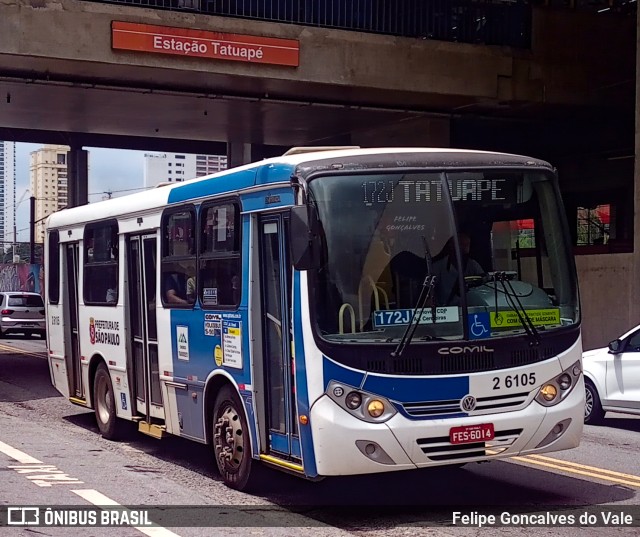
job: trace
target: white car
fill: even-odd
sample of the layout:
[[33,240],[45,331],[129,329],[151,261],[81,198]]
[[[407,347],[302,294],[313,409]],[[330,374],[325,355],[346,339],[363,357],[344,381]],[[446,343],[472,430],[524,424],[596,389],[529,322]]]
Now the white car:
[[608,411],[640,415],[640,326],[637,326],[609,344],[608,348],[602,348],[584,352],[583,359],[586,392],[584,421],[588,424],[600,423]]

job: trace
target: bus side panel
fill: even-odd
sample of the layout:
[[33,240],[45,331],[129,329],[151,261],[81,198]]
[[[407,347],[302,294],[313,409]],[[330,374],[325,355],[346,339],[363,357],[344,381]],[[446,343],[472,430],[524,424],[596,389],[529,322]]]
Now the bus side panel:
[[[310,328],[307,283],[307,274],[294,271],[293,323],[294,331],[295,367],[295,375],[298,415],[311,417],[311,407],[315,401],[322,393],[322,361],[320,353],[316,348]],[[300,424],[299,430],[304,471],[307,476],[314,477],[318,476],[312,432],[312,423]]]
[[65,358],[65,345],[62,303],[62,296],[59,303],[54,305],[48,303],[47,312],[47,334],[48,358],[50,366],[51,378],[53,386],[65,397],[69,398],[69,382],[67,368]]
[[175,382],[187,384],[187,390],[176,390],[176,401],[180,435],[205,442],[204,403],[204,389],[206,380],[214,369],[221,366],[228,372],[242,391],[251,384],[250,363],[248,349],[248,329],[246,309],[233,312],[173,309],[171,313],[171,351],[173,359],[173,378]]
[[127,341],[126,336],[123,297],[119,296],[119,306],[113,307],[79,305],[79,320],[80,344],[86,400],[93,400],[93,394],[89,392],[89,388],[92,384],[92,379],[88,379],[91,361],[96,359],[104,361],[110,372],[116,406],[116,413],[118,417],[130,420],[134,411],[126,371]]

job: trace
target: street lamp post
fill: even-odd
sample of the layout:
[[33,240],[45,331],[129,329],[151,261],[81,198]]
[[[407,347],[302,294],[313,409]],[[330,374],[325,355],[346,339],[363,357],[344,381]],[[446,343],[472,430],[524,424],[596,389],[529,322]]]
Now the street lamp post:
[[35,205],[36,199],[33,195],[30,198],[30,263],[33,264],[35,263]]

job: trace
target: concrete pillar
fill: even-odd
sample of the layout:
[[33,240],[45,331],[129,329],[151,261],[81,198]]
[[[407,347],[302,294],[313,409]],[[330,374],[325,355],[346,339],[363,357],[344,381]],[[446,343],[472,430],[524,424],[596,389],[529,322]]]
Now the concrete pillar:
[[235,167],[284,154],[290,147],[259,144],[255,144],[239,142],[227,142],[227,164],[228,168]]
[[67,154],[67,207],[73,207],[83,205],[88,203],[88,152],[80,147],[72,146],[70,150]]
[[640,10],[638,10],[636,24],[637,28],[636,37],[636,93],[635,116],[635,148],[634,153],[635,157],[634,170],[634,233],[633,272],[631,278],[630,292],[628,296],[630,317],[629,322],[629,328],[640,323],[640,276],[640,164],[639,160],[640,150],[640,40]]
[[252,162],[252,144],[240,142],[227,142],[227,164],[228,168],[234,168]]

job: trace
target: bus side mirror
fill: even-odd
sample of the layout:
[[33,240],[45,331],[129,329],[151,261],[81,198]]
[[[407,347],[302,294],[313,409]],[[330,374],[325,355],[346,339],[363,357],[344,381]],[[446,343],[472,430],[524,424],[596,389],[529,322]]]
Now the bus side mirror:
[[320,226],[315,209],[309,207],[305,205],[295,206],[290,208],[290,253],[293,266],[298,270],[310,270],[319,268],[321,265],[321,247]]

